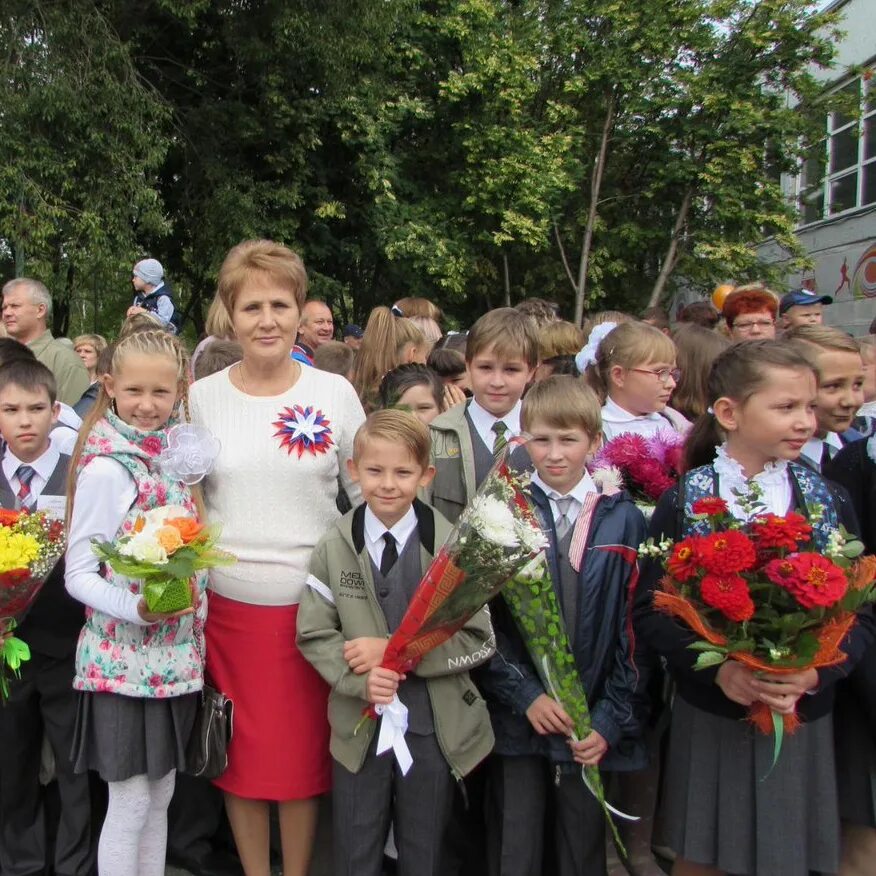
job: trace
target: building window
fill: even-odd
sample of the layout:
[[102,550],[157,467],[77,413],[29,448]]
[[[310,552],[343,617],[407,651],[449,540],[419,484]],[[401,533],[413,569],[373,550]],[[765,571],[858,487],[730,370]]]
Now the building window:
[[801,224],[808,224],[868,205],[876,203],[876,80],[867,81],[860,76],[838,89],[858,100],[861,110],[860,118],[841,112],[831,112],[826,119],[825,138],[812,146],[804,158],[797,180],[797,202]]

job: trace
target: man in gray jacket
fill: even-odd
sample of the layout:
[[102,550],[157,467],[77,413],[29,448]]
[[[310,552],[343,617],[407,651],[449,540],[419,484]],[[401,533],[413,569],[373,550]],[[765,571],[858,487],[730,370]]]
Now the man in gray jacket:
[[52,298],[46,286],[38,280],[27,278],[16,278],[3,285],[2,318],[9,336],[30,348],[38,360],[51,369],[57,383],[58,401],[71,406],[77,403],[90,384],[87,369],[73,350],[55,339],[48,327],[52,312]]

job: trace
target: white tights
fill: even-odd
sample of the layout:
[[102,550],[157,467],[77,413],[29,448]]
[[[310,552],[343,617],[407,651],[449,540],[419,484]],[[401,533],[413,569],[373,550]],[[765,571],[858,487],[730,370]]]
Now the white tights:
[[135,776],[127,780],[108,783],[109,799],[107,812],[100,837],[98,851],[98,868],[100,876],[164,876],[167,830],[167,811],[175,786],[175,770],[153,782],[144,775]]

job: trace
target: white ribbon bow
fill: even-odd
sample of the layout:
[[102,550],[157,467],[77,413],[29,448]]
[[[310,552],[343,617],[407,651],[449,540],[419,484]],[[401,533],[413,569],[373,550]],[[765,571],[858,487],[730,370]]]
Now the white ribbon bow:
[[381,724],[377,743],[376,754],[381,755],[391,748],[395,756],[403,775],[406,775],[413,763],[413,759],[405,739],[408,723],[408,709],[400,700],[396,694],[389,705],[377,704],[374,711],[381,716]]
[[609,321],[601,324],[594,327],[589,335],[588,342],[576,355],[575,362],[579,372],[583,375],[587,367],[596,363],[599,350],[601,344],[604,339],[613,329],[617,327],[617,323]]

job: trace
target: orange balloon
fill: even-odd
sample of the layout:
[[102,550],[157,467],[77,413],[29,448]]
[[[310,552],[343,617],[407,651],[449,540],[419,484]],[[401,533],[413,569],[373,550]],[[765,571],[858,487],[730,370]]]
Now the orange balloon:
[[734,291],[735,287],[731,284],[721,284],[714,289],[711,297],[711,301],[718,311],[723,311],[723,306],[726,299],[729,294]]

